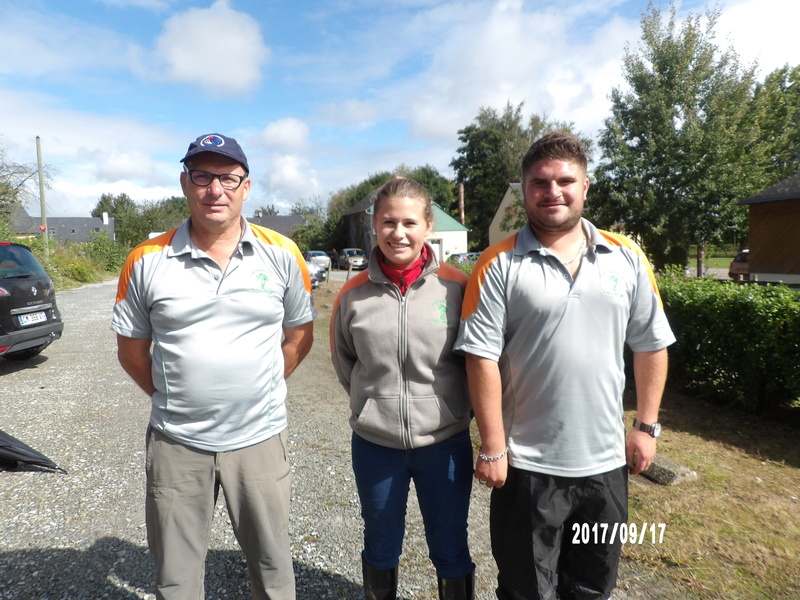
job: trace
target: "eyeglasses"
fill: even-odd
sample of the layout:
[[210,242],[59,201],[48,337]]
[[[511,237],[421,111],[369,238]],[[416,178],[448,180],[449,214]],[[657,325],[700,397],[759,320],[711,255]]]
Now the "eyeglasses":
[[218,179],[222,188],[228,190],[235,190],[239,188],[242,183],[247,177],[247,175],[243,176],[231,173],[227,174],[215,174],[202,170],[196,170],[185,168],[185,171],[193,184],[202,187],[210,186],[215,178]]

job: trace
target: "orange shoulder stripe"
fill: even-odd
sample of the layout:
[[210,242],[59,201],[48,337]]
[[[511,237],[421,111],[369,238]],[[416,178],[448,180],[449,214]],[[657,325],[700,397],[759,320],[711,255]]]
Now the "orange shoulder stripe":
[[128,256],[122,269],[119,280],[117,293],[115,302],[120,302],[126,298],[133,266],[144,256],[151,253],[160,251],[171,243],[177,228],[173,229],[151,239],[149,239],[137,245]]
[[480,300],[480,294],[482,286],[489,268],[499,255],[504,253],[515,247],[517,240],[518,233],[515,233],[504,240],[495,244],[484,250],[475,265],[467,285],[464,301],[462,305],[462,320],[467,318],[476,311]]
[[663,308],[663,304],[653,270],[647,257],[638,245],[629,238],[623,235],[603,230],[598,230],[601,235],[610,243],[617,246],[624,247],[634,252],[640,257],[647,268],[651,285],[661,307]]
[[461,270],[447,263],[441,263],[437,274],[442,278],[458,282],[464,287],[466,286],[469,277]]
[[296,244],[289,238],[268,228],[250,223],[248,224],[256,237],[267,244],[278,246],[292,252],[301,269],[303,276],[305,288],[307,292],[312,293],[312,287],[309,273],[305,265],[305,261]]
[[334,345],[334,331],[335,319],[340,303],[340,299],[345,293],[354,288],[365,283],[369,280],[367,270],[365,269],[355,277],[345,282],[335,300],[331,313],[330,325],[329,326],[330,331],[329,338],[331,351],[332,355],[335,350]]

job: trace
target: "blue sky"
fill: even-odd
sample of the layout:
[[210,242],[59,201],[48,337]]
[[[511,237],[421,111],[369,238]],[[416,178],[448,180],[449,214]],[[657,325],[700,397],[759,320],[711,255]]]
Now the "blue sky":
[[[480,108],[525,102],[525,114],[537,113],[574,123],[585,135],[596,136],[608,114],[611,88],[623,85],[621,66],[625,46],[637,47],[644,0],[163,0],[0,0],[0,144],[9,160],[36,164],[36,135],[40,136],[44,162],[59,169],[46,199],[50,216],[87,216],[103,193],[126,193],[139,202],[179,195],[179,162],[190,141],[202,133],[219,132],[238,138],[249,158],[254,186],[244,214],[272,203],[283,212],[296,200],[327,202],[330,194],[377,172],[430,164],[449,177],[458,146],[457,131],[471,123]],[[794,0],[723,0],[716,42],[722,47],[732,46],[746,64],[758,60],[762,77],[780,65],[800,65],[800,44],[795,43],[800,4]],[[705,12],[705,3],[694,0],[680,3],[680,14]]]

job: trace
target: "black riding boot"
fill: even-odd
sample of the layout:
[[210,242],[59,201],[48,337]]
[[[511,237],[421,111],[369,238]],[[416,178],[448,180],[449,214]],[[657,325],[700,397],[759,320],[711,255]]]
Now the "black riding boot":
[[475,600],[475,571],[473,570],[470,574],[464,577],[455,579],[448,579],[438,578],[439,600]]
[[397,593],[398,571],[398,566],[392,569],[384,570],[378,569],[370,565],[362,559],[363,584],[365,597],[365,600],[396,600]]

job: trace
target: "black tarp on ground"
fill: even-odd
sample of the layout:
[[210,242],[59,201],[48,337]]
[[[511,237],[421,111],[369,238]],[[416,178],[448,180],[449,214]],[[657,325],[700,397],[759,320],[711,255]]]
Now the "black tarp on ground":
[[38,466],[66,473],[51,460],[39,452],[30,447],[16,438],[0,430],[0,469],[13,469],[17,467],[19,463],[24,463]]

